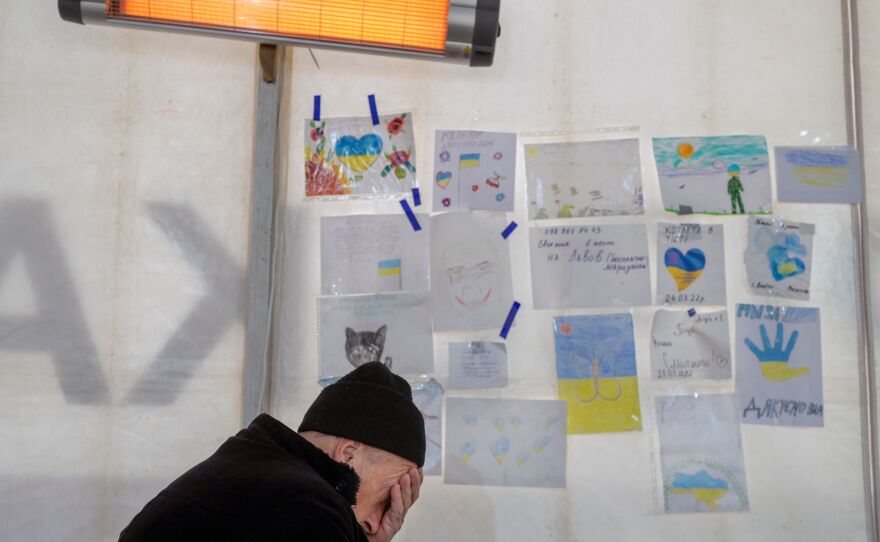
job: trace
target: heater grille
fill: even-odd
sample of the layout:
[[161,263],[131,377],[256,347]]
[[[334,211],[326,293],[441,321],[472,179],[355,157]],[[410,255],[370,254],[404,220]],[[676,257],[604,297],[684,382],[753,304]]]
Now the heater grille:
[[449,0],[107,0],[107,15],[112,18],[142,20],[199,27],[241,30],[308,39],[381,46],[442,53],[446,44]]

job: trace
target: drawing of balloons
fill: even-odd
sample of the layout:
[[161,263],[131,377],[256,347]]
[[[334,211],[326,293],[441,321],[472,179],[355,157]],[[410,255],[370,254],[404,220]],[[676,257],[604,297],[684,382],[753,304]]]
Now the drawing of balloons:
[[689,143],[680,143],[677,148],[677,152],[680,157],[685,160],[689,159],[694,153],[694,147]]
[[543,436],[533,441],[532,447],[536,455],[541,453],[552,440],[552,437],[548,436]]
[[506,419],[498,417],[500,418],[495,418],[494,423],[495,428],[500,432],[503,432],[505,427],[505,420]]
[[516,462],[518,466],[521,466],[528,461],[531,457],[531,453],[527,451],[522,451],[518,453]]
[[494,160],[500,160],[503,158],[503,154],[500,152],[496,152],[493,156]]
[[448,162],[450,159],[450,154],[449,152],[445,150],[441,152],[439,157],[442,162]]
[[509,440],[506,436],[502,436],[490,443],[490,450],[498,463],[502,464],[509,450],[510,444]]
[[463,444],[460,450],[460,455],[462,459],[467,464],[471,458],[476,451],[476,443],[469,441]]
[[514,416],[509,418],[510,423],[515,429],[519,429],[521,425],[521,418],[517,416]]
[[466,425],[473,426],[475,426],[477,422],[478,418],[477,416],[473,415],[464,415],[463,419]]
[[504,193],[500,193],[495,196],[496,201],[501,202],[505,199],[505,195]]

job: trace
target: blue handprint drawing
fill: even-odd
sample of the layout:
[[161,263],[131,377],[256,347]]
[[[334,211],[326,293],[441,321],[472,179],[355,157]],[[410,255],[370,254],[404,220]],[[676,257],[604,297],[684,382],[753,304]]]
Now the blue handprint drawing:
[[793,368],[789,366],[790,357],[799,337],[799,331],[793,331],[784,350],[782,346],[784,338],[784,326],[781,322],[777,323],[775,340],[772,347],[767,332],[766,326],[761,324],[759,328],[762,342],[763,350],[759,348],[751,339],[745,338],[744,343],[756,357],[760,364],[762,374],[766,380],[781,382],[809,373],[812,368],[806,367]]

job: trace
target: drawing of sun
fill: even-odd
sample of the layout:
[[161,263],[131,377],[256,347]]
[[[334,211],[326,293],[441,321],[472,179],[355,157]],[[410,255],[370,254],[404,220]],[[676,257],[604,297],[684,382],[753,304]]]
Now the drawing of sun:
[[689,159],[693,155],[694,151],[693,146],[689,143],[681,143],[677,148],[677,152],[679,156],[683,159]]

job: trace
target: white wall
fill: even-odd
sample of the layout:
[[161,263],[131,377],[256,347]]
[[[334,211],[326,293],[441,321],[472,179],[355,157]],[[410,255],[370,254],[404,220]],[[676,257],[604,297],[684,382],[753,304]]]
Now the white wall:
[[[210,453],[239,427],[243,332],[241,322],[253,129],[255,46],[247,44],[70,25],[59,20],[54,3],[0,0],[0,443],[0,540],[111,540],[144,503],[181,472]],[[495,68],[480,70],[316,51],[322,70],[317,70],[306,51],[295,51],[286,261],[273,413],[294,427],[317,392],[315,327],[319,216],[355,212],[398,212],[395,201],[302,203],[302,119],[310,115],[312,94],[323,94],[324,116],[366,114],[366,94],[377,93],[381,110],[414,109],[422,172],[429,170],[434,128],[470,128],[518,131],[575,130],[641,125],[649,224],[662,217],[647,139],[653,135],[765,133],[772,144],[845,143],[839,10],[837,1],[575,0],[505,0],[502,20],[504,31]],[[658,513],[651,463],[655,453],[652,396],[674,390],[642,380],[643,433],[570,437],[566,491],[445,486],[439,478],[430,479],[399,540],[863,540],[864,530],[849,211],[844,207],[779,206],[780,217],[817,223],[814,304],[822,307],[826,427],[820,430],[743,427],[752,512],[744,515],[665,516]],[[525,303],[510,341],[511,386],[491,397],[555,398],[550,311],[532,311],[526,237],[522,228],[511,240],[516,297]],[[878,45],[879,8],[862,3],[867,134],[877,133]],[[729,302],[760,301],[747,293],[739,262],[745,233],[742,220],[726,219]],[[636,310],[640,375],[647,375],[647,338],[651,309]],[[436,336],[437,377],[446,382],[445,346],[452,335]],[[142,383],[157,358],[179,368]],[[523,198],[514,217],[526,226]],[[869,174],[880,159],[869,152]]]
[[[78,26],[60,21],[55,2],[0,0],[0,443],[0,540],[112,540],[146,501],[178,475],[211,452],[240,425],[243,300],[253,139],[255,45]],[[59,354],[58,370],[49,349]]]
[[[305,51],[297,51],[294,59],[290,179],[283,312],[273,406],[275,415],[295,426],[317,392],[315,298],[319,292],[319,216],[368,212],[400,212],[396,201],[303,203],[303,135],[296,129],[311,113],[313,94],[322,94],[322,116],[367,115],[366,95],[375,92],[381,111],[414,110],[420,172],[430,171],[434,128],[516,131],[587,131],[605,127],[640,125],[648,212],[644,219],[609,219],[605,222],[647,221],[651,225],[663,217],[649,145],[650,135],[766,134],[771,145],[846,143],[839,3],[819,0],[742,1],[505,0],[502,17],[503,34],[494,68],[482,70],[316,51],[320,71]],[[645,428],[641,433],[568,437],[567,490],[445,486],[439,478],[428,479],[420,504],[409,514],[401,540],[863,540],[866,536],[862,480],[851,228],[848,206],[779,205],[777,216],[816,224],[813,300],[805,305],[822,307],[826,427],[818,430],[747,426],[742,428],[751,507],[749,514],[660,515],[657,508],[653,396],[693,388],[640,381]],[[511,239],[515,297],[524,305],[508,343],[511,382],[507,390],[455,394],[540,399],[556,398],[551,319],[558,311],[532,311],[526,230],[520,230]],[[745,220],[726,218],[729,303],[763,301],[747,292],[741,256],[745,246]],[[647,341],[653,309],[635,310],[639,374],[649,375]],[[445,384],[447,341],[495,334],[435,335],[436,373]],[[525,199],[520,197],[513,218],[526,226]],[[430,182],[423,174],[420,182],[430,201]],[[520,196],[524,193],[523,169],[519,170]]]

